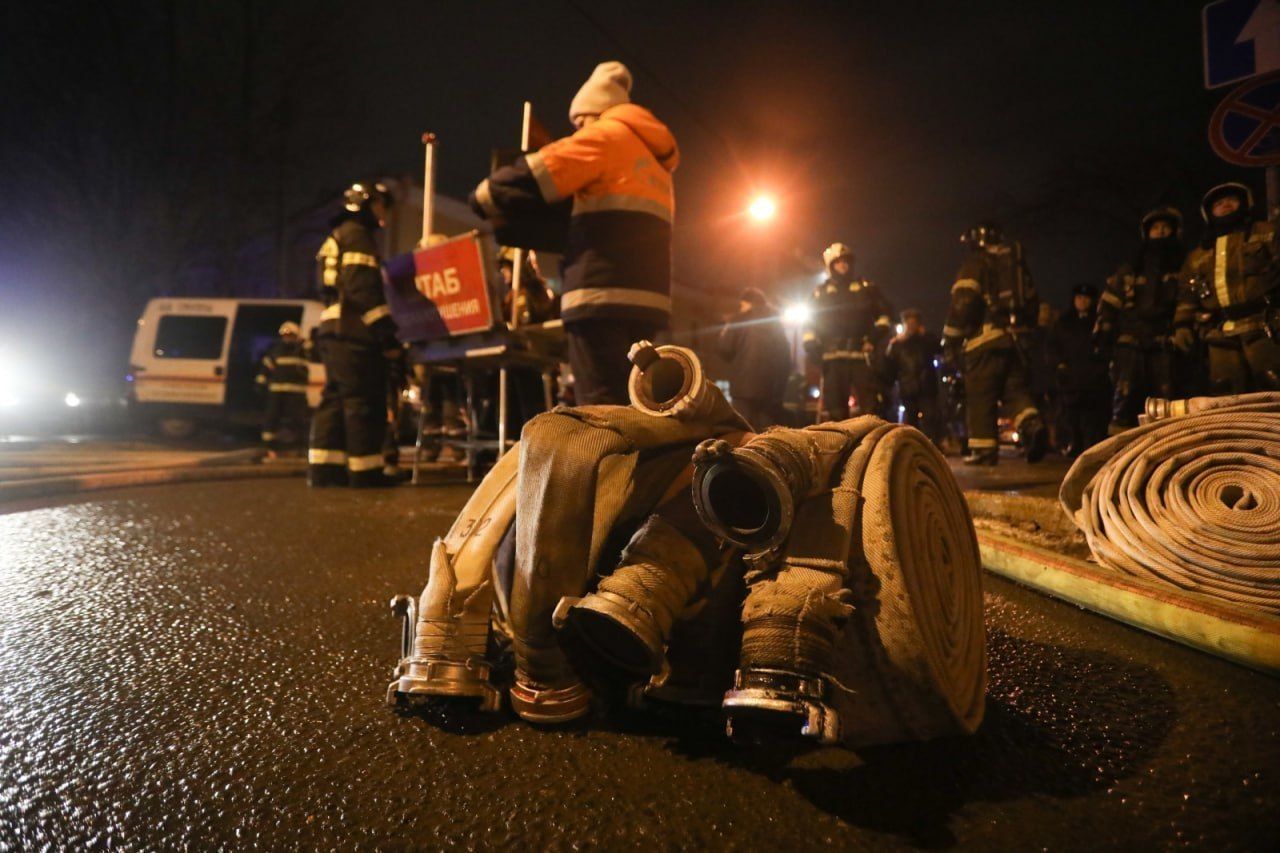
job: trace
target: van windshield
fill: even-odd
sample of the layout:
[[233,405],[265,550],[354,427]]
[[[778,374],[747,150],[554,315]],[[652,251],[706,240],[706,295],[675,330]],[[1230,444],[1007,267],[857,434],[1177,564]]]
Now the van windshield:
[[224,338],[227,325],[227,318],[219,316],[165,315],[160,318],[156,334],[154,354],[160,358],[174,358],[216,360],[222,356]]

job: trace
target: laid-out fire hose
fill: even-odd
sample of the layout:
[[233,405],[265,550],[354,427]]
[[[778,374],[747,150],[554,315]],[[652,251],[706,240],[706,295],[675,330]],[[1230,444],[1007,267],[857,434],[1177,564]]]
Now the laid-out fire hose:
[[1147,401],[1146,423],[1090,448],[1072,466],[1061,488],[1059,501],[1084,533],[1096,561],[1115,570],[1267,613],[1280,614],[1280,393],[1270,392],[1227,397]]
[[[550,723],[574,719],[588,712],[597,675],[610,674],[650,699],[702,704],[722,702],[734,733],[768,732],[859,746],[972,732],[982,719],[986,658],[977,542],[966,503],[944,459],[919,431],[871,417],[752,436],[688,350],[640,343],[632,350],[631,405],[561,409],[533,418],[522,432],[519,453],[506,455],[479,487],[446,537],[433,547],[430,578],[420,600],[396,599],[410,629],[389,700],[418,696],[474,697],[489,711],[500,704],[486,655],[496,601],[516,658],[511,708],[528,721]],[[515,566],[509,596],[501,596],[497,554],[514,532]]]
[[643,543],[662,529],[659,521],[645,522],[687,467],[695,444],[709,437],[741,435],[748,427],[713,385],[705,381],[694,353],[678,347],[654,347],[644,342],[632,348],[631,406],[587,406],[558,410],[535,417],[525,426],[517,452],[506,454],[483,481],[445,538],[433,547],[429,581],[415,609],[411,601],[395,600],[396,611],[417,624],[387,694],[392,703],[403,697],[477,697],[483,710],[497,710],[501,698],[490,680],[490,663],[485,657],[495,596],[495,557],[505,533],[515,525],[516,561],[507,614],[516,664],[515,682],[510,691],[512,706],[526,720],[548,723],[571,720],[589,711],[590,694],[561,651],[552,618],[562,598],[582,597],[595,574],[609,572],[637,528],[630,553],[643,553]]
[[[732,733],[783,732],[856,746],[974,731],[983,718],[986,660],[978,547],[966,503],[944,459],[920,432],[869,416],[800,430],[774,429],[732,451],[704,443],[693,477],[701,514],[709,527],[757,544],[779,543],[780,553],[759,552],[742,610],[743,630],[739,671],[724,703]],[[774,508],[785,531],[772,531],[767,512],[750,516],[750,506]],[[709,486],[722,476],[739,485],[719,491]],[[789,526],[785,506],[797,502]]]

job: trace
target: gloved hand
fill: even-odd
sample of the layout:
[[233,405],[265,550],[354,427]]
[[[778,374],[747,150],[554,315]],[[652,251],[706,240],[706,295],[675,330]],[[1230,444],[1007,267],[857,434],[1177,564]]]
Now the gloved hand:
[[1195,344],[1195,337],[1191,329],[1182,326],[1175,329],[1171,339],[1173,345],[1179,352],[1186,353],[1191,351]]

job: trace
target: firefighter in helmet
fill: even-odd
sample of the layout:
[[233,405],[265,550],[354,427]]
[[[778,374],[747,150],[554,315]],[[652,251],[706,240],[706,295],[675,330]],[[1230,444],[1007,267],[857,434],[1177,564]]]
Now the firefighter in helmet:
[[811,299],[812,317],[811,326],[804,334],[804,345],[809,358],[822,360],[822,420],[844,420],[851,416],[849,401],[851,392],[856,402],[855,414],[875,414],[881,411],[884,395],[880,377],[884,346],[891,333],[892,308],[877,285],[867,279],[854,276],[854,252],[845,243],[834,243],[822,253],[828,277],[814,290]]
[[279,339],[270,346],[262,359],[256,383],[268,393],[261,436],[271,459],[287,445],[298,446],[305,438],[309,412],[307,398],[309,375],[308,361],[299,325],[294,322],[285,322],[279,328]]
[[1134,426],[1147,396],[1174,397],[1173,360],[1171,341],[1173,317],[1177,301],[1179,274],[1183,261],[1181,238],[1182,216],[1175,207],[1161,207],[1147,213],[1141,220],[1141,244],[1134,263],[1122,265],[1107,281],[1098,308],[1094,342],[1099,351],[1112,353],[1111,378],[1114,386],[1110,432],[1115,433]]
[[1033,324],[1039,312],[1039,300],[1022,255],[1021,244],[1005,242],[998,226],[988,222],[970,229],[962,239],[970,250],[951,289],[950,307],[943,331],[944,357],[950,365],[959,365],[964,377],[969,451],[965,464],[995,465],[998,460],[997,414],[1001,403],[1013,416],[1014,429],[1030,463],[1040,461],[1047,449],[1048,434],[1029,387],[1027,367],[1012,330]]
[[1207,226],[1199,246],[1191,250],[1183,267],[1174,319],[1173,343],[1180,351],[1189,352],[1195,344],[1197,326],[1209,353],[1209,383],[1214,394],[1235,394],[1258,390],[1280,390],[1280,244],[1274,224],[1254,220],[1252,192],[1246,185],[1232,182],[1213,187],[1205,196],[1200,209]]
[[383,474],[383,446],[387,409],[388,365],[400,357],[401,349],[384,294],[375,231],[383,225],[393,198],[384,184],[354,184],[344,192],[342,209],[332,222],[333,230],[322,245],[316,259],[325,306],[317,333],[317,347],[327,372],[321,403],[313,418],[309,454],[309,483],[313,486],[351,485],[357,487],[385,485],[392,481]]

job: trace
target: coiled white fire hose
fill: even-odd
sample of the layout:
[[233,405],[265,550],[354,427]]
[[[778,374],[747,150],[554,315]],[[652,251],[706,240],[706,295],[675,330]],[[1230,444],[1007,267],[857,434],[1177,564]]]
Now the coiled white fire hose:
[[1070,469],[1060,492],[1061,503],[1084,533],[1095,559],[1113,569],[1265,612],[1280,614],[1280,393],[1260,393],[1230,397],[1170,401],[1149,399],[1147,424],[1111,438],[1085,452]]

